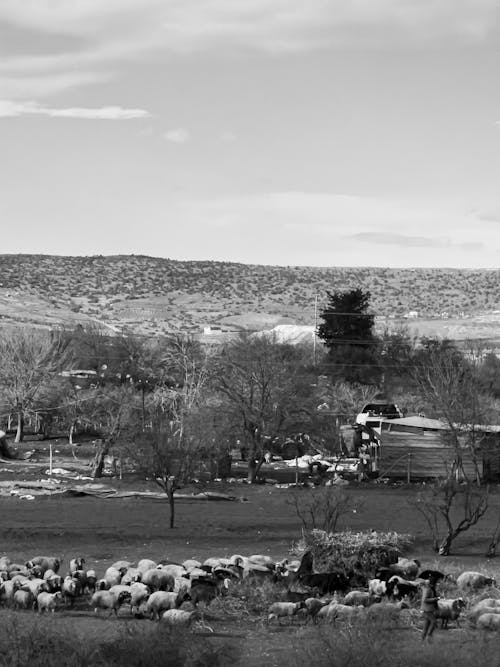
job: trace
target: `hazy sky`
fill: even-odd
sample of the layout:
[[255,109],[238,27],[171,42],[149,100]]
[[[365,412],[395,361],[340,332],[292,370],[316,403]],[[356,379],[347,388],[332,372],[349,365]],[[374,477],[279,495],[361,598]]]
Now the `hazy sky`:
[[1,252],[34,252],[60,254],[147,254],[178,259],[211,259],[269,264],[500,267],[500,0],[0,0],[0,204]]

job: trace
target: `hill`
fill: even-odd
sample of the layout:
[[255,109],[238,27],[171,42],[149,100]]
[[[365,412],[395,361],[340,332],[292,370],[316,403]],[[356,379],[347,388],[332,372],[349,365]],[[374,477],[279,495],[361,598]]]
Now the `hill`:
[[413,326],[430,333],[447,325],[457,338],[471,336],[480,328],[482,337],[495,337],[500,311],[500,271],[452,269],[333,268],[248,265],[234,263],[203,261],[181,261],[143,256],[108,256],[74,257],[39,255],[0,255],[0,317],[3,324],[25,323],[40,326],[60,324],[72,326],[79,322],[95,319],[105,323],[111,328],[124,328],[141,333],[154,334],[180,329],[198,332],[206,325],[217,325],[224,329],[265,329],[287,324],[310,325],[314,324],[314,303],[317,295],[319,310],[325,302],[327,292],[358,287],[371,291],[373,311],[379,316],[396,320],[413,311],[417,318],[407,320]]

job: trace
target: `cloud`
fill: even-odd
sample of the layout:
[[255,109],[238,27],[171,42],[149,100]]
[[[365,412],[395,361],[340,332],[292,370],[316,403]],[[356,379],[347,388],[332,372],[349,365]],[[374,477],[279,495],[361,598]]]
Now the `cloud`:
[[383,232],[361,232],[356,234],[346,235],[346,239],[357,241],[365,243],[411,247],[445,248],[449,247],[453,244],[450,237],[433,237],[415,236],[395,233]]
[[181,128],[175,128],[177,129],[172,129],[165,132],[163,136],[168,141],[174,143],[182,144],[187,142],[190,140],[190,136],[189,132],[185,129]]
[[54,118],[65,118],[107,120],[127,120],[145,118],[152,116],[147,110],[132,108],[125,108],[118,106],[108,106],[97,108],[84,108],[80,107],[64,108],[52,108],[44,107],[35,102],[18,102],[7,100],[0,100],[0,118],[15,117],[26,115],[42,115]]
[[179,204],[173,214],[187,239],[196,233],[199,237],[198,259],[230,259],[250,263],[275,263],[278,255],[280,264],[337,266],[442,266],[481,267],[498,265],[499,242],[494,229],[475,214],[451,207],[435,204],[425,206],[409,201],[318,192],[291,191],[266,193],[237,197],[223,197]]

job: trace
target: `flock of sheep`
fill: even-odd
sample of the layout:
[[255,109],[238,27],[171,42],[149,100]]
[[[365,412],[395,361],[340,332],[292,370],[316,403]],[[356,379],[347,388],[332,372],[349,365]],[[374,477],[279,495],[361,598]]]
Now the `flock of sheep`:
[[443,582],[453,581],[462,597],[449,599],[439,598],[437,613],[443,628],[452,620],[458,624],[462,613],[478,628],[500,630],[500,598],[491,597],[478,600],[478,592],[487,587],[496,587],[495,580],[477,572],[463,572],[454,580],[450,575],[432,570],[421,570],[419,561],[401,558],[392,566],[379,568],[371,580],[340,571],[314,572],[312,555],[307,551],[300,561],[276,561],[265,555],[244,556],[236,555],[229,558],[210,558],[203,561],[187,560],[180,564],[142,559],[136,564],[123,560],[113,563],[100,579],[94,569],[85,569],[85,560],[80,557],[71,558],[66,576],[59,575],[61,560],[55,557],[38,556],[22,564],[13,562],[6,556],[0,557],[0,604],[18,609],[35,609],[40,614],[54,611],[59,607],[72,608],[75,604],[87,601],[96,614],[106,611],[116,615],[125,605],[136,618],[149,618],[169,627],[180,626],[191,627],[196,623],[203,625],[202,612],[216,598],[226,595],[229,589],[248,579],[256,585],[269,581],[278,599],[266,610],[268,622],[298,617],[315,623],[322,619],[328,622],[339,620],[353,621],[373,618],[396,619],[406,610],[413,611],[418,605],[422,583],[431,576]]

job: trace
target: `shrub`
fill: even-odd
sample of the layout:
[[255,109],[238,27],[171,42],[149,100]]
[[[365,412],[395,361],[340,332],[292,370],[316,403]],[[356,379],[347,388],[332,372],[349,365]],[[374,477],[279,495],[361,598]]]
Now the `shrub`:
[[313,556],[316,570],[321,571],[327,571],[340,568],[345,571],[354,570],[367,574],[371,574],[379,567],[386,567],[396,562],[402,551],[411,543],[413,538],[409,535],[392,532],[385,533],[377,532],[362,532],[344,531],[336,533],[330,533],[320,530],[313,530],[304,533],[302,539],[292,547],[292,555],[299,558],[307,551],[311,551]]

